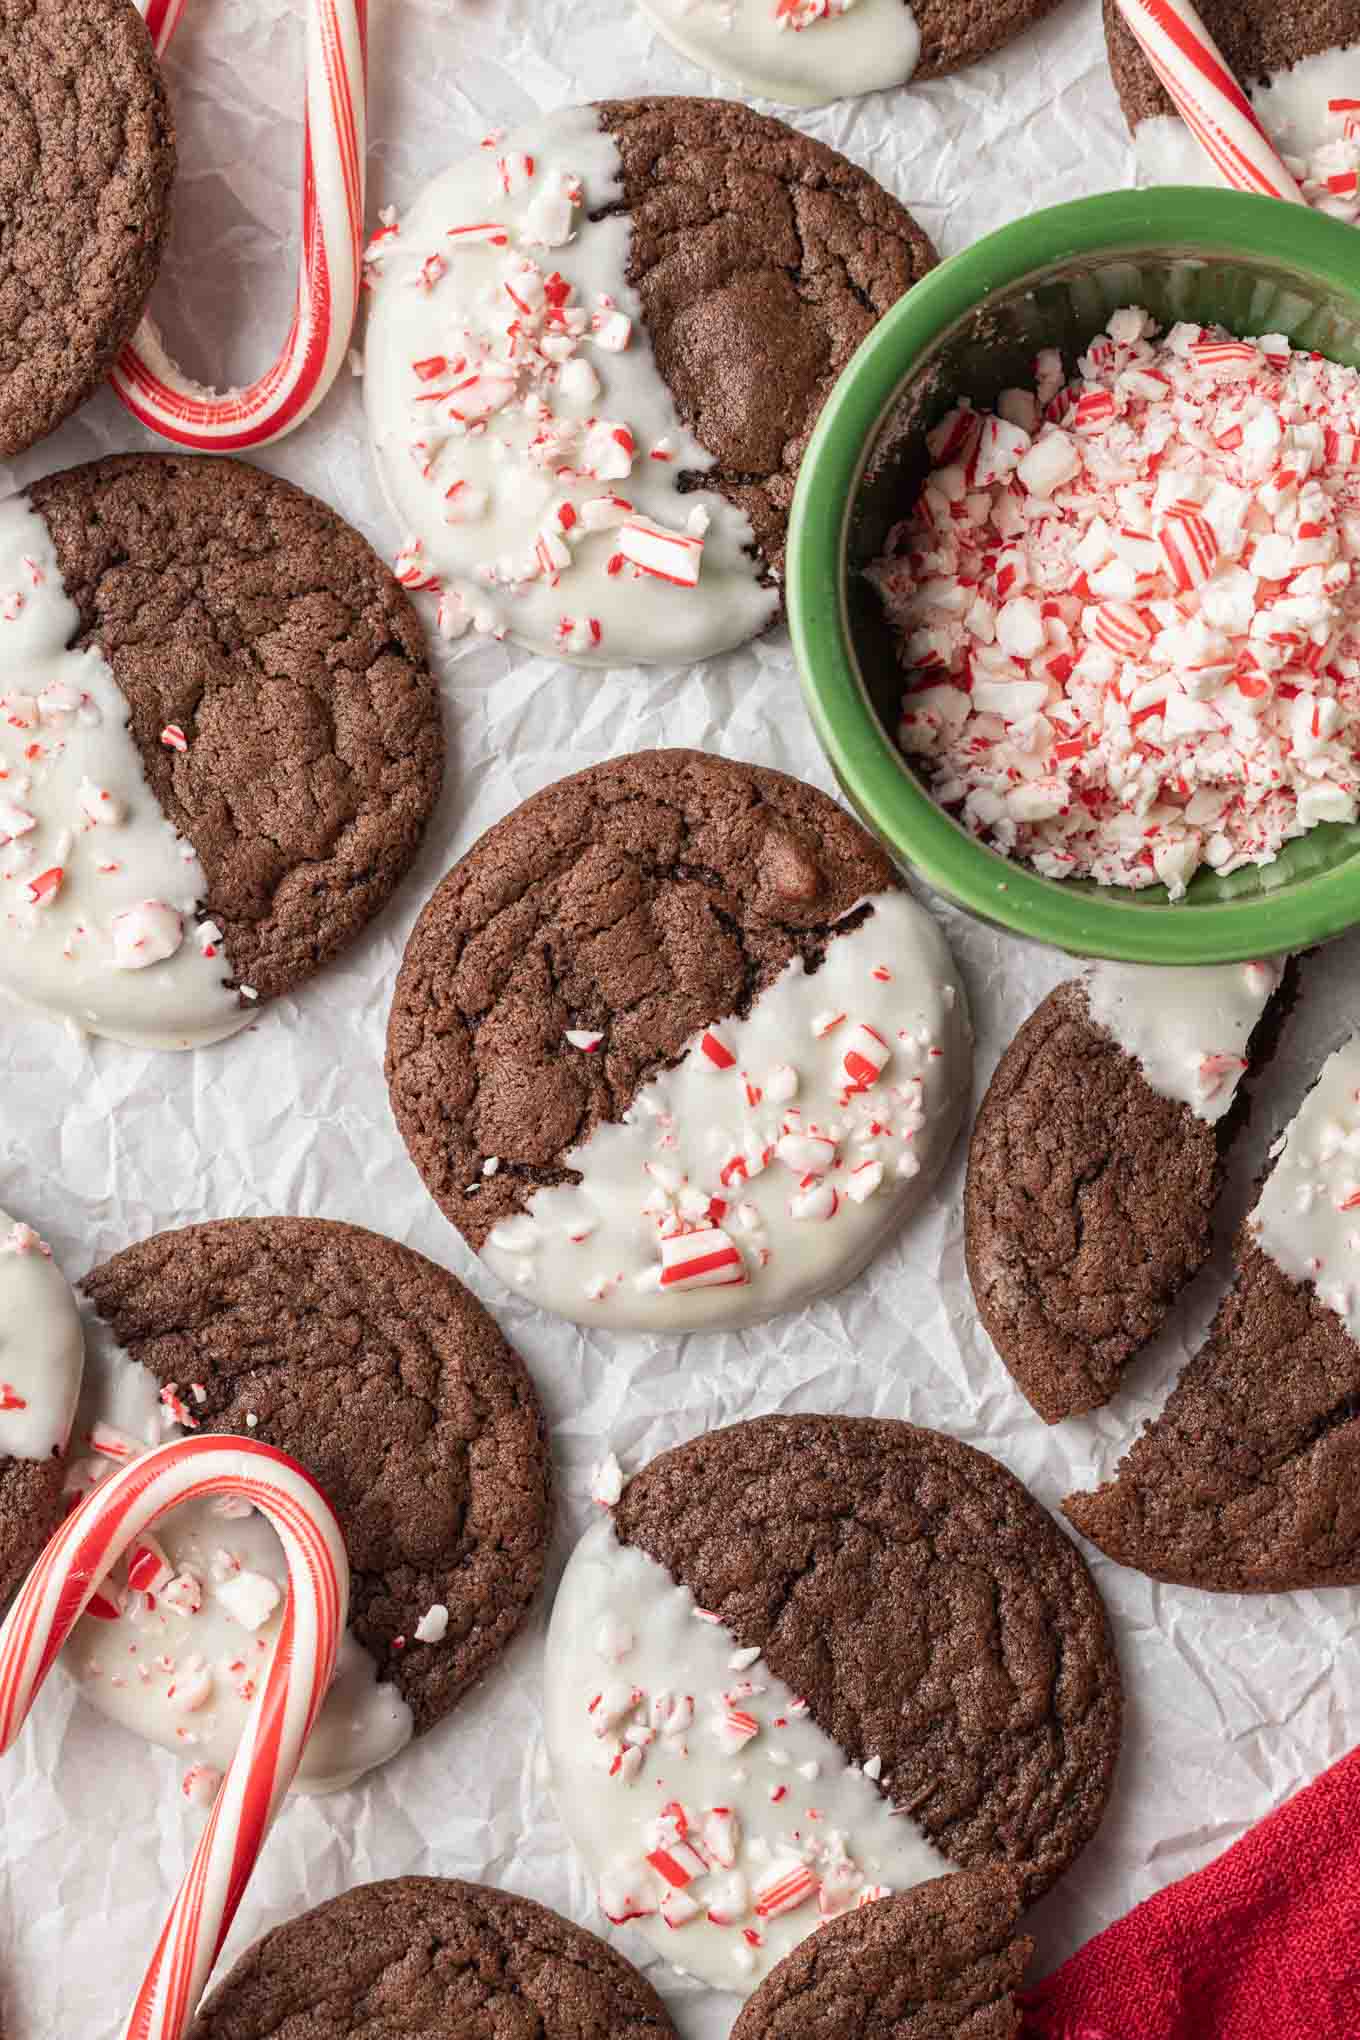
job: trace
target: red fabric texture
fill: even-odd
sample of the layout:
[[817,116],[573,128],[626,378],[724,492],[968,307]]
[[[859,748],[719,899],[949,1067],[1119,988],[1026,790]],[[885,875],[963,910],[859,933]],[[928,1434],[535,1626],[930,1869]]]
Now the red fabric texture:
[[[1025,1994],[1024,2040],[1360,2040],[1360,1754],[1358,1749],[1260,1823],[1206,1868],[1159,1893],[1091,1941],[1049,1978]],[[1206,1803],[1212,1806],[1213,1780],[1205,1776]]]

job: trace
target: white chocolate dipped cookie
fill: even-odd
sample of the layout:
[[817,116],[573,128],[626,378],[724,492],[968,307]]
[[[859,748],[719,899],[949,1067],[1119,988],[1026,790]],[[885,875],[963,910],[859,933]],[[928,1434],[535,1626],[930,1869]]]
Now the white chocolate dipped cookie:
[[597,1475],[597,1495],[613,1512],[588,1530],[570,1560],[554,1605],[545,1664],[545,1735],[554,1799],[609,1920],[635,1927],[679,1969],[744,1995],[823,1923],[961,1868],[1006,1867],[1032,1899],[1064,1870],[1100,1821],[1119,1738],[1119,1683],[1102,1606],[1076,1553],[1022,1488],[994,1462],[941,1435],[890,1421],[803,1417],[761,1419],[707,1435],[656,1460],[625,1486],[612,1467]]
[[620,1330],[722,1329],[757,1322],[844,1286],[896,1233],[930,1191],[956,1136],[971,1088],[972,1042],[965,995],[942,935],[862,829],[824,795],[783,775],[690,752],[652,752],[594,767],[537,795],[482,839],[433,894],[409,942],[389,1021],[388,1078],[398,1124],[432,1195],[503,1282],[576,1322]]
[[438,704],[411,605],[376,556],[334,513],[286,483],[232,461],[129,455],[70,470],[0,502],[0,990],[90,1033],[146,1048],[191,1048],[224,1039],[345,945],[381,906],[412,857],[439,787],[444,749]]
[[929,243],[904,210],[865,173],[831,150],[738,104],[675,97],[561,110],[512,135],[498,135],[435,182],[373,238],[365,272],[372,296],[363,386],[378,472],[403,539],[394,565],[405,586],[438,596],[438,628],[451,639],[475,631],[590,664],[689,663],[758,635],[777,619],[788,508],[801,452],[835,379],[871,326],[934,260]]
[[6,1600],[61,1517],[64,1459],[81,1383],[84,1347],[76,1301],[45,1242],[28,1226],[0,1210],[0,1602]]
[[[230,1220],[157,1236],[95,1268],[84,1284],[98,1316],[72,1485],[82,1492],[177,1428],[243,1433],[291,1452],[321,1482],[338,1513],[352,1564],[351,1620],[334,1684],[303,1758],[297,1789],[319,1793],[344,1788],[444,1717],[508,1644],[539,1588],[548,1526],[550,1479],[542,1419],[527,1373],[476,1303],[447,1272],[379,1235],[321,1220]],[[64,1663],[90,1702],[109,1717],[188,1760],[185,1791],[210,1795],[235,1746],[280,1624],[287,1567],[275,1533],[257,1511],[232,1498],[184,1505],[141,1540],[70,1637]]]

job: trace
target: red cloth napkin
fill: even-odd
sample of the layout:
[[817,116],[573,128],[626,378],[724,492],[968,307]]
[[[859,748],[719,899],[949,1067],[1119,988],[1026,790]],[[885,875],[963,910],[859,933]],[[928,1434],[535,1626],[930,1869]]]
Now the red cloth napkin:
[[[1087,1944],[1059,1970],[1025,1995],[1025,2040],[1360,2040],[1360,1754],[1358,1749],[1254,1828],[1206,1868],[1159,1893]],[[1213,1780],[1204,1777],[1205,1803],[1212,1806]]]

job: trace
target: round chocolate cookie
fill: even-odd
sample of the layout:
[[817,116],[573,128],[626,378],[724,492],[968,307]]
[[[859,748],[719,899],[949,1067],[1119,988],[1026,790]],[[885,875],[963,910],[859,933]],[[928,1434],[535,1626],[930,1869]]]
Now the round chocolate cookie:
[[270,1932],[244,1955],[210,1996],[190,2028],[188,2040],[281,2040],[284,2034],[308,2040],[387,2040],[390,2035],[475,2035],[481,2040],[676,2040],[675,2030],[656,1992],[640,1974],[596,1937],[530,1900],[474,1884],[413,1876],[359,1887]]
[[539,793],[485,835],[433,893],[410,938],[392,1005],[386,1066],[394,1112],[413,1159],[438,1205],[504,1281],[579,1322],[659,1330],[755,1322],[848,1282],[920,1201],[950,1150],[971,1086],[971,1039],[961,987],[942,937],[864,830],[821,792],[778,773],[693,752],[659,750],[592,767]]
[[[551,1515],[551,1475],[544,1421],[528,1373],[478,1304],[447,1271],[381,1235],[321,1219],[233,1219],[167,1232],[132,1247],[90,1272],[82,1286],[117,1348],[107,1408],[116,1418],[128,1360],[149,1371],[167,1409],[191,1430],[252,1435],[292,1454],[319,1480],[341,1520],[351,1564],[350,1633],[382,1680],[409,1710],[405,1733],[432,1728],[495,1661],[517,1631],[541,1584]],[[207,1638],[210,1611],[253,1629],[254,1606],[222,1583],[261,1571],[259,1559],[233,1545],[247,1530],[233,1519],[195,1528],[172,1517],[158,1533],[175,1566],[196,1577],[205,1606],[188,1622],[172,1611],[161,1650],[206,1662],[214,1675],[241,1629],[223,1631],[219,1657]],[[78,1633],[72,1667],[95,1703],[183,1749],[209,1716],[232,1748],[240,1716],[222,1679],[187,1722],[155,1680],[131,1696],[103,1673],[122,1647],[120,1623],[86,1624]],[[137,1611],[143,1651],[153,1650],[144,1610]],[[344,1761],[324,1782],[353,1769]]]
[[1035,1409],[1050,1423],[1100,1407],[1116,1392],[1128,1361],[1161,1330],[1173,1302],[1206,1261],[1228,1148],[1246,1117],[1247,1093],[1239,1078],[1267,1061],[1293,993],[1293,973],[1259,964],[1192,971],[1100,967],[1055,989],[1022,1026],[997,1068],[974,1125],[965,1194],[966,1260],[979,1316],[1004,1362]]
[[[1305,162],[1304,178],[1315,176],[1309,160],[1320,149],[1343,138],[1344,111],[1331,112],[1330,101],[1355,98],[1360,48],[1360,0],[1293,0],[1283,7],[1274,0],[1200,0],[1200,15],[1277,148]],[[1148,182],[1221,182],[1179,116],[1120,13],[1116,0],[1103,0],[1111,73]],[[1346,198],[1324,185],[1331,164],[1325,160],[1316,167],[1317,198],[1354,220]]]
[[1070,1496],[1063,1507],[1071,1522],[1111,1557],[1161,1580],[1210,1590],[1270,1592],[1360,1584],[1360,1311],[1352,1278],[1355,1233],[1355,1148],[1360,1139],[1360,1042],[1354,1041],[1333,1055],[1280,1145],[1257,1201],[1235,1243],[1236,1281],[1215,1317],[1207,1342],[1184,1371],[1161,1413],[1144,1428],[1112,1480],[1093,1493]]
[[0,1608],[8,1600],[62,1519],[66,1448],[82,1377],[83,1340],[75,1298],[45,1244],[31,1228],[0,1211]]
[[992,53],[1052,10],[1057,0],[918,0],[849,0],[847,5],[829,8],[820,0],[674,0],[638,0],[644,13],[679,51],[705,67],[777,102],[808,106],[953,72]]
[[687,663],[745,641],[777,618],[789,511],[801,456],[825,400],[866,333],[935,260],[931,244],[904,209],[864,171],[824,145],[734,102],[674,96],[559,110],[445,173],[373,245],[364,391],[378,468],[405,542],[397,566],[408,585],[440,592],[440,627],[451,636],[473,628],[588,663]]
[[385,903],[411,861],[440,789],[444,750],[439,700],[412,604],[362,538],[325,505],[260,470],[225,459],[126,455],[71,469],[0,505],[0,591],[12,590],[0,659],[0,694],[9,708],[0,748],[14,797],[0,806],[0,985],[94,1032],[157,1047],[221,1039],[345,948]]
[[135,329],[161,260],[175,166],[174,128],[149,35],[131,0],[0,0],[0,375],[0,457],[13,456],[49,432],[96,388]]
[[908,1893],[853,1910],[800,1944],[777,1968],[747,2003],[733,2028],[730,2040],[1016,2040],[1022,2025],[1017,1997],[1033,1943],[1013,1935],[1018,1909],[1014,1880],[1001,1871],[980,1871],[939,1878]]

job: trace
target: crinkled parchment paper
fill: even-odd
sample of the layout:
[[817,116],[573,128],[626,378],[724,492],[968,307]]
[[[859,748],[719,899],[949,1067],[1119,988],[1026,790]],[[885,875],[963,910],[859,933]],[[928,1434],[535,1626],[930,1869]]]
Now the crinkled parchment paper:
[[[1225,1277],[1222,1252],[1118,1401],[1098,1417],[1050,1432],[1026,1409],[977,1327],[962,1263],[961,1153],[910,1235],[840,1299],[739,1336],[669,1342],[587,1335],[496,1292],[426,1198],[390,1121],[380,1067],[385,1011],[407,928],[436,879],[481,830],[557,775],[634,747],[692,744],[829,782],[801,708],[784,636],[690,672],[580,672],[484,645],[443,663],[451,745],[449,789],[416,871],[384,918],[335,969],[230,1045],[179,1058],[89,1043],[7,1008],[0,1018],[0,1203],[44,1231],[71,1275],[149,1231],[215,1216],[303,1212],[373,1225],[443,1261],[484,1296],[531,1366],[550,1415],[563,1499],[553,1571],[586,1521],[589,1467],[611,1444],[629,1466],[709,1426],[781,1409],[883,1413],[943,1427],[1000,1457],[1049,1505],[1108,1469],[1194,1345]],[[1107,1822],[1075,1871],[1033,1914],[1042,1971],[1139,1899],[1199,1866],[1346,1748],[1360,1732],[1359,1599],[1341,1592],[1244,1600],[1164,1588],[1096,1560],[1118,1631],[1130,1700],[1124,1756]],[[0,1999],[10,2040],[115,2034],[201,1820],[179,1796],[177,1763],[105,1724],[56,1676],[0,1775]],[[286,328],[296,250],[302,0],[222,0],[189,13],[169,68],[183,148],[174,247],[154,303],[186,368],[220,383],[260,372]],[[505,1661],[458,1713],[375,1778],[336,1799],[293,1803],[278,1824],[243,1906],[229,1954],[275,1923],[362,1880],[414,1872],[488,1878],[601,1926],[537,1776],[542,1610]],[[1131,181],[1131,154],[1105,66],[1097,0],[1068,0],[1038,32],[959,79],[797,117],[871,170],[912,207],[946,252],[1038,206]],[[408,202],[423,182],[488,130],[591,95],[706,89],[620,0],[373,0],[371,208]],[[1219,1230],[1226,1242],[1269,1139],[1291,1114],[1320,1058],[1345,1033],[1360,944],[1347,942],[1317,958],[1238,1160]],[[395,543],[366,461],[358,389],[346,375],[307,427],[264,456],[267,464],[327,498],[389,554]],[[1068,968],[1058,957],[945,915],[979,1021],[981,1083],[1022,1017]],[[103,452],[157,445],[106,395],[0,478],[6,487]],[[735,2004],[663,1975],[651,1964],[686,2036],[724,2040]],[[617,1941],[634,1959],[653,1960],[625,1931]]]

